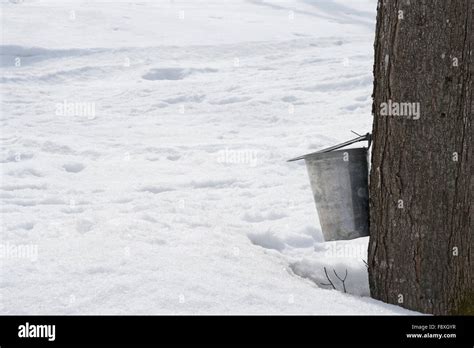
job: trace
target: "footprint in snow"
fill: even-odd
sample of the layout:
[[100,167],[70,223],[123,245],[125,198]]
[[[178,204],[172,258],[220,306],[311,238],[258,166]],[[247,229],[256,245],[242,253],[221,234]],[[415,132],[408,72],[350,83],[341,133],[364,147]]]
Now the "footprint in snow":
[[217,72],[217,69],[205,68],[201,69],[195,68],[160,68],[156,69],[149,70],[144,76],[143,74],[142,79],[154,81],[161,80],[181,80],[191,75],[198,73],[210,73]]
[[251,232],[247,234],[247,238],[248,237],[252,244],[257,245],[266,249],[273,249],[281,252],[286,247],[284,242],[280,238],[270,231],[266,231],[265,233],[259,233]]
[[66,172],[73,173],[78,173],[82,171],[85,167],[82,163],[74,162],[76,163],[68,163],[63,165],[63,169],[64,168]]

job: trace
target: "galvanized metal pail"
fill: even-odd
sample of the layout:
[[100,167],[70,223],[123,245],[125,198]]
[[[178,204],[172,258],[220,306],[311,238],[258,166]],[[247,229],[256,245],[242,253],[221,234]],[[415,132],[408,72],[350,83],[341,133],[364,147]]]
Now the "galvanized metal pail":
[[342,150],[333,150],[361,140],[370,140],[370,133],[365,136],[321,151],[299,157],[292,160],[304,159],[305,161],[324,238],[327,241],[352,239],[369,235],[368,174],[367,148],[353,148]]

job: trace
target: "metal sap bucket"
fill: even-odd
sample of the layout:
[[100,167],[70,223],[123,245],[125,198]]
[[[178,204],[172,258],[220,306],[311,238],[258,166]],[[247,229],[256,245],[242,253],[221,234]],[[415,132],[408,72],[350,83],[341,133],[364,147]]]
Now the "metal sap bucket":
[[304,159],[305,161],[322,230],[325,241],[352,239],[369,235],[368,174],[368,147],[354,148],[342,150],[338,149],[356,142],[367,140],[371,144],[371,136],[368,132],[366,135],[326,149],[289,160],[294,161]]

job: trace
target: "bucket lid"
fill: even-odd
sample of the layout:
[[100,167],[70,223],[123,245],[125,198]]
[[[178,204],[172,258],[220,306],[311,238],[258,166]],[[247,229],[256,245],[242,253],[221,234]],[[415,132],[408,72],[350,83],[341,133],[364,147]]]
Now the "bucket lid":
[[307,157],[315,154],[329,152],[352,144],[357,142],[364,141],[368,141],[368,147],[370,147],[372,139],[371,133],[366,133],[366,134],[353,139],[347,141],[327,148],[312,153],[306,154],[289,160],[286,162],[290,162],[299,160],[304,159]]

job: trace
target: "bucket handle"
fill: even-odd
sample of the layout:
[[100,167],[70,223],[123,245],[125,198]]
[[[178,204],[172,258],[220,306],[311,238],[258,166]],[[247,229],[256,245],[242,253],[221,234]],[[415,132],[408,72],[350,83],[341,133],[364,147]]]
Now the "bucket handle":
[[291,162],[303,159],[308,156],[313,154],[329,152],[352,144],[357,142],[364,141],[368,141],[368,148],[370,148],[372,141],[372,137],[371,133],[366,133],[366,134],[339,144],[311,153],[288,160],[287,162]]

